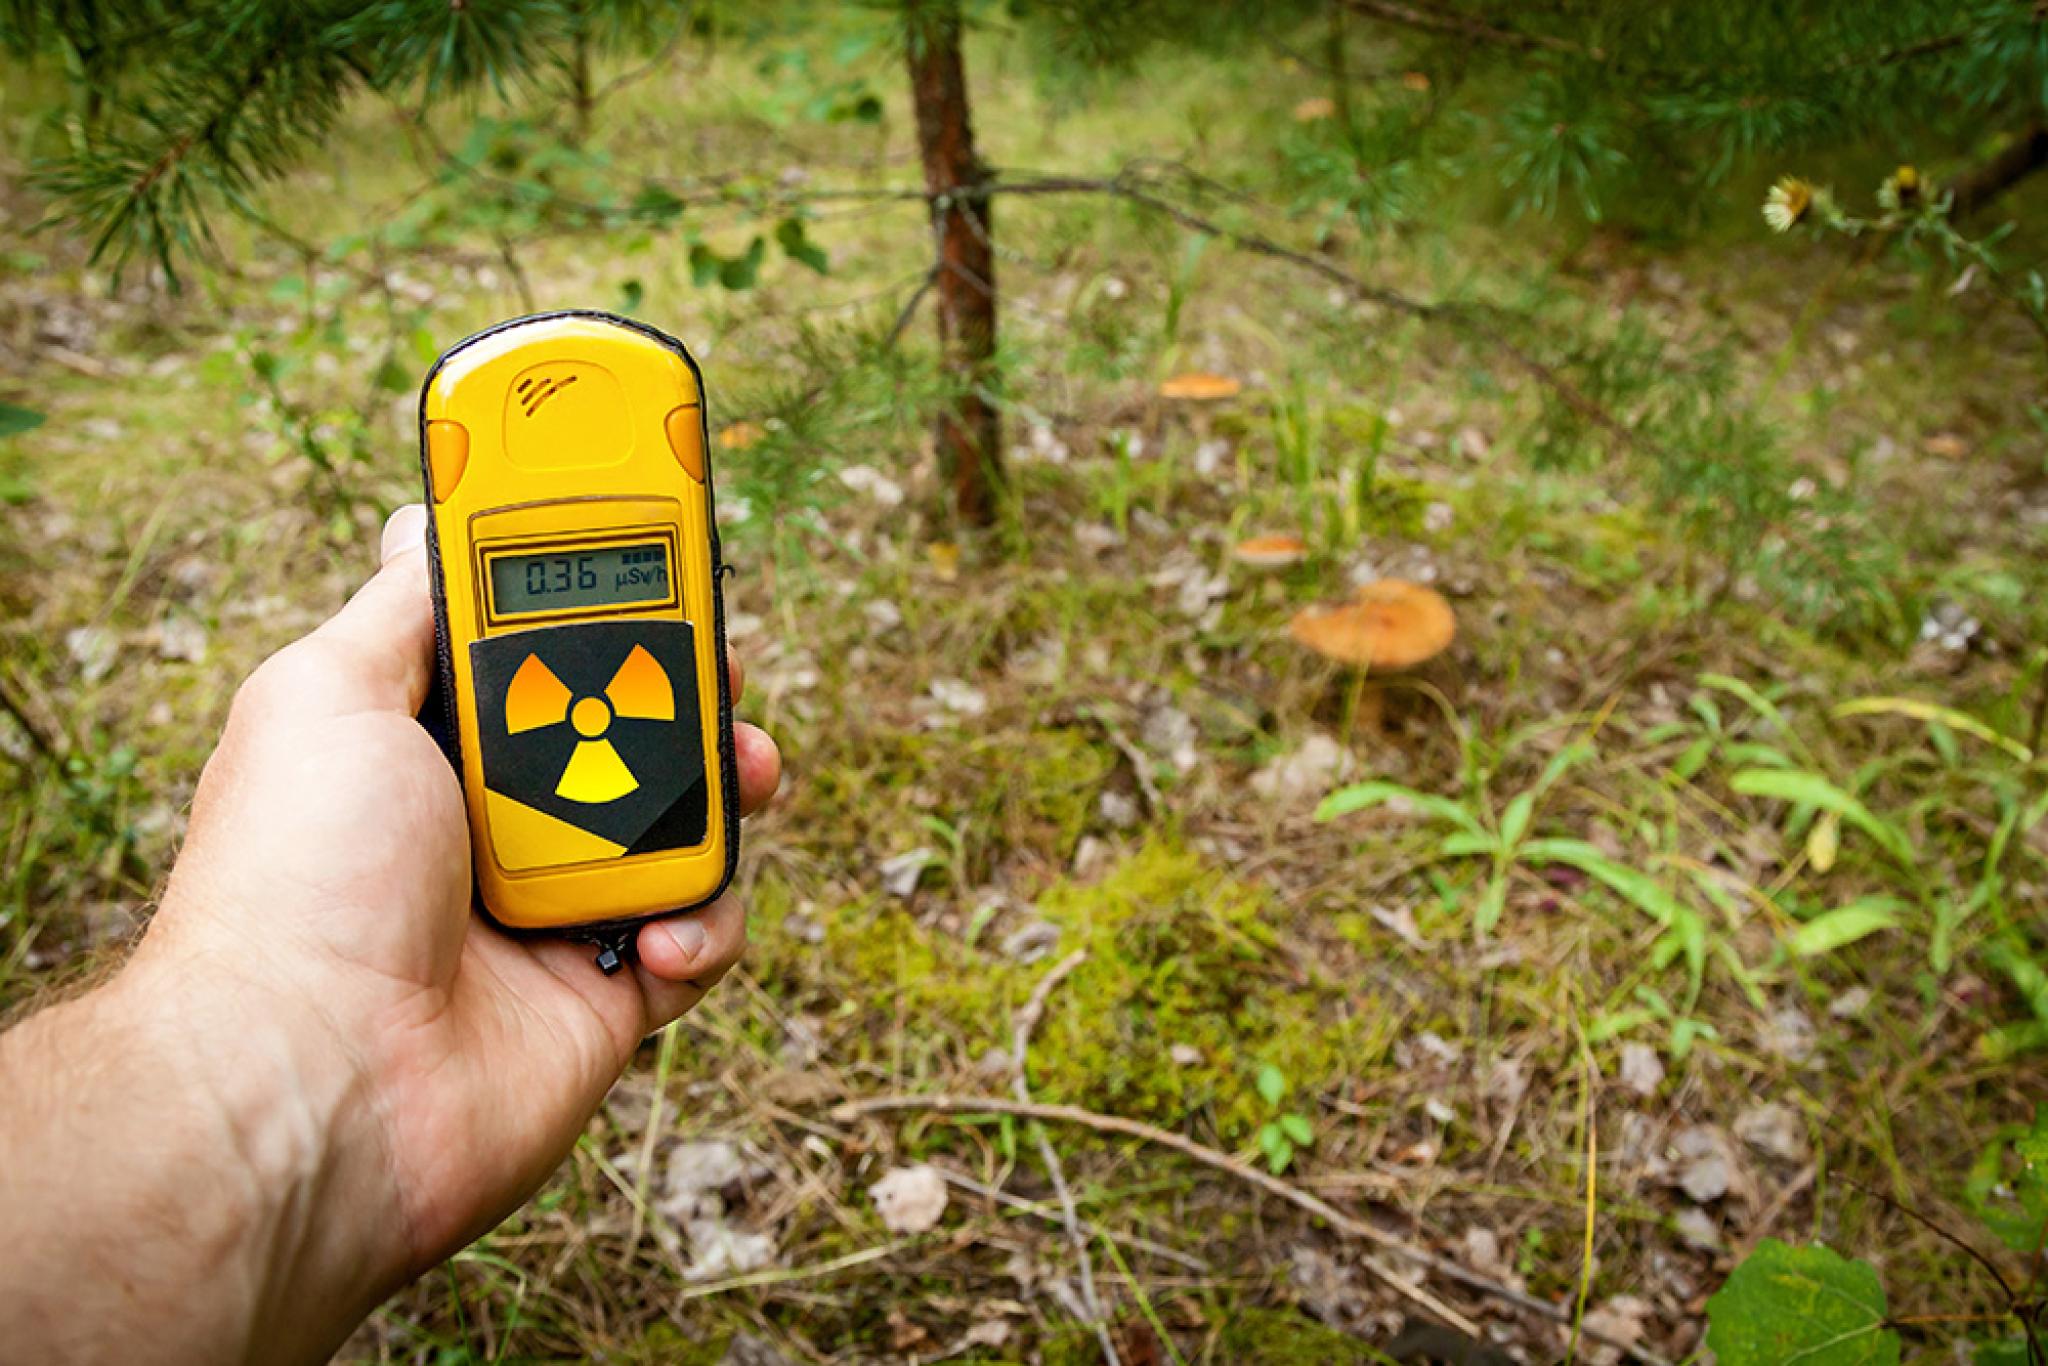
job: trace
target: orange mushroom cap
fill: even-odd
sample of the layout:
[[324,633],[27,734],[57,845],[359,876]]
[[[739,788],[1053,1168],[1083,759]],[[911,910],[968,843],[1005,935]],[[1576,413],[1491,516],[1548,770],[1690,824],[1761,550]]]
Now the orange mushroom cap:
[[1448,647],[1456,635],[1455,617],[1446,599],[1430,588],[1405,580],[1387,579],[1363,584],[1350,601],[1334,606],[1307,607],[1290,621],[1289,631],[1295,640],[1328,659],[1371,669],[1404,669],[1423,663]]
[[1307,548],[1301,538],[1287,534],[1275,534],[1254,537],[1241,542],[1233,548],[1233,558],[1247,565],[1260,568],[1280,568],[1297,563],[1305,557]]
[[1205,372],[1188,372],[1171,377],[1161,383],[1158,394],[1164,399],[1204,401],[1225,399],[1236,396],[1242,389],[1241,382],[1233,377]]

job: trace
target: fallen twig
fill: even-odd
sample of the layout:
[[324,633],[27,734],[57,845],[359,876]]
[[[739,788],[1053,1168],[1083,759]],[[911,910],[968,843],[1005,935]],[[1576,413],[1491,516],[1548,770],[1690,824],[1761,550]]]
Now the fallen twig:
[[[1064,1227],[1078,1259],[1081,1282],[1081,1298],[1088,1322],[1096,1336],[1108,1366],[1122,1366],[1097,1294],[1088,1239],[1081,1229],[1076,1206],[1061,1163],[1042,1125],[1033,1125],[1033,1137],[1059,1200]],[[1013,1092],[1019,1104],[1031,1105],[1027,1073],[1029,1043],[1054,988],[1089,956],[1087,949],[1077,949],[1056,963],[1037,984],[1024,1007],[1017,1012],[1013,1024]]]
[[[861,1117],[904,1111],[1003,1114],[1066,1123],[1127,1136],[1169,1148],[1311,1213],[1341,1233],[1379,1247],[1407,1261],[1495,1299],[1560,1324],[1570,1325],[1571,1311],[1484,1276],[1460,1264],[1416,1246],[1344,1211],[1297,1187],[1226,1154],[1149,1123],[1065,1105],[947,1094],[871,1096],[842,1103],[830,1112],[835,1122],[846,1123]],[[1390,1288],[1462,1330],[1477,1334],[1477,1325],[1427,1292],[1383,1275]],[[1581,1335],[1613,1347],[1646,1366],[1672,1366],[1664,1357],[1586,1324]]]

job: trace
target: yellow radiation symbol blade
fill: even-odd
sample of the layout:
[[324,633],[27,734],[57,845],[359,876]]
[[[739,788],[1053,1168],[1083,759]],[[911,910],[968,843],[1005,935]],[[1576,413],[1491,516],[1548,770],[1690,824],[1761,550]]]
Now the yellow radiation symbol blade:
[[617,716],[635,719],[670,721],[675,719],[675,699],[669,678],[658,662],[643,646],[635,645],[606,687],[605,692]]
[[529,654],[516,672],[507,690],[505,705],[506,732],[515,734],[562,723],[567,717],[572,695],[568,687],[535,655]]
[[567,800],[585,804],[601,804],[618,799],[636,790],[639,784],[609,740],[581,740],[576,746],[555,790],[557,795]]

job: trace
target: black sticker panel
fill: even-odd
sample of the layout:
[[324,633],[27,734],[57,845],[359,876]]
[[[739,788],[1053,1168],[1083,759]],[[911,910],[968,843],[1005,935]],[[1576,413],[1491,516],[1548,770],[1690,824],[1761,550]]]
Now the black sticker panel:
[[485,788],[638,853],[696,846],[707,837],[708,806],[692,625],[684,622],[631,620],[548,627],[477,640],[470,647]]

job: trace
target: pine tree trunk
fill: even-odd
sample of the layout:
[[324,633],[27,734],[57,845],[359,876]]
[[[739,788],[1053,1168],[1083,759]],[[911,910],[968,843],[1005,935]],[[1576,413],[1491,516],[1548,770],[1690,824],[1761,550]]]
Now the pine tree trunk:
[[951,406],[935,420],[935,439],[942,467],[951,479],[957,516],[973,526],[994,521],[1002,479],[1000,417],[992,401],[996,331],[996,291],[986,172],[975,151],[961,51],[961,21],[958,0],[912,0],[907,7],[907,55],[923,167],[937,249],[935,284],[943,365],[957,392]]

